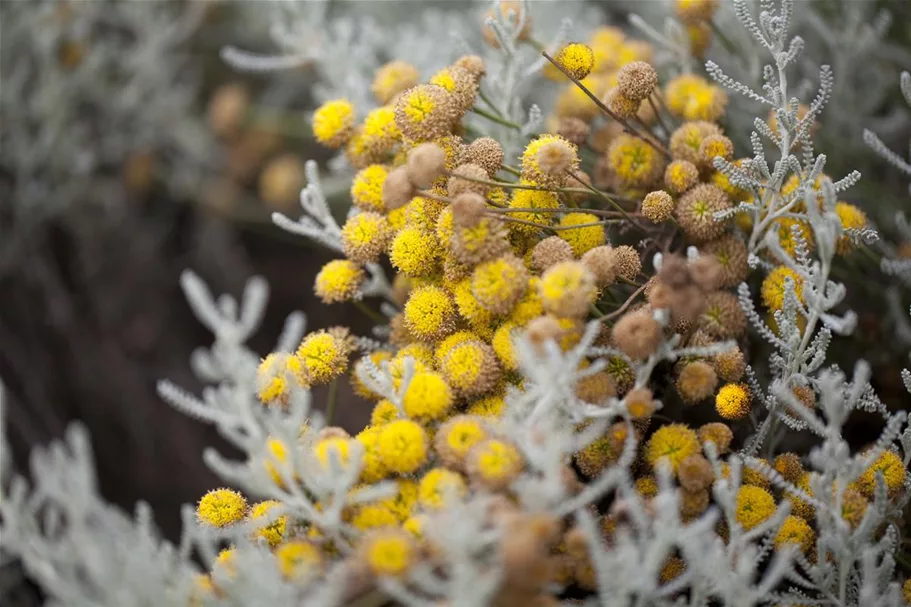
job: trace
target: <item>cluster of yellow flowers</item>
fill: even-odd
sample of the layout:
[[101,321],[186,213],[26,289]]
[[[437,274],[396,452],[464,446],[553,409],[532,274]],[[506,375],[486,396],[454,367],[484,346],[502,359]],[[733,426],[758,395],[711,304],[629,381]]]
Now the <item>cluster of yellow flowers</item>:
[[[501,515],[525,543],[524,565],[541,574],[504,585],[523,600],[542,595],[548,580],[592,589],[595,575],[578,531],[570,523],[524,519],[511,499],[510,487],[527,466],[525,454],[498,430],[508,388],[523,389],[515,338],[522,333],[534,348],[551,341],[567,351],[580,341],[586,321],[601,320],[599,344],[620,350],[603,369],[577,382],[576,397],[595,406],[622,397],[639,440],[636,488],[646,501],[658,492],[654,468],[667,461],[680,487],[682,519],[690,521],[708,509],[715,475],[702,446],[710,442],[721,456],[730,452],[737,422],[751,414],[751,390],[744,382],[746,359],[740,347],[710,356],[686,356],[673,365],[665,403],[676,398],[687,408],[713,401],[718,420],[695,428],[681,422],[657,426],[653,389],[636,385],[633,363],[647,360],[675,332],[687,346],[703,347],[745,337],[746,317],[732,289],[749,276],[744,220],[716,221],[715,214],[752,198],[713,166],[716,157],[734,161],[734,146],[720,124],[728,100],[723,89],[694,74],[680,75],[660,86],[649,44],[629,39],[616,28],[599,28],[588,41],[568,44],[553,56],[545,75],[568,84],[555,103],[549,131],[530,140],[514,167],[493,137],[470,137],[461,118],[476,105],[486,69],[480,56],[464,56],[421,83],[417,69],[400,60],[379,69],[372,88],[379,106],[358,122],[356,107],[343,98],[324,103],[313,115],[313,135],[326,146],[342,149],[357,172],[350,186],[354,212],[340,229],[344,258],[327,263],[316,278],[315,292],[326,304],[359,299],[366,266],[386,256],[396,272],[392,296],[400,311],[390,319],[389,347],[364,353],[355,361],[356,343],[344,328],[309,333],[294,354],[269,354],[258,369],[258,396],[268,406],[283,406],[292,387],[330,383],[349,372],[357,395],[374,402],[370,424],[353,437],[339,428],[323,429],[313,447],[316,460],[350,465],[354,442],[363,450],[360,483],[395,482],[393,496],[346,509],[344,520],[360,533],[356,558],[375,576],[399,576],[434,549],[422,542],[427,515],[446,507],[447,501],[479,488],[502,497]],[[737,522],[748,530],[767,520],[784,498],[793,501],[792,512],[774,538],[775,547],[793,543],[809,556],[814,549],[813,507],[798,496],[778,492],[760,471],[746,467],[737,499]],[[319,531],[281,519],[254,532],[273,546],[281,573],[291,577],[318,570],[326,560],[343,557]],[[628,438],[628,426],[619,422],[565,463],[566,484],[576,488],[618,460]],[[219,527],[264,516],[275,502],[248,505],[242,496],[224,488],[203,496],[197,513],[204,524]],[[876,471],[883,472],[889,491],[898,492],[906,472],[898,456],[887,450],[849,491],[844,519],[856,526],[874,492]],[[678,0],[677,7],[696,49],[705,48],[715,1]],[[780,265],[762,282],[761,301],[770,312],[782,309],[788,280],[802,302],[801,275]],[[398,404],[375,392],[358,374],[368,362],[388,370],[402,398]],[[797,453],[786,453],[764,464],[809,494],[808,476]],[[776,225],[784,250],[796,255],[795,227],[812,247],[809,222],[791,217]],[[649,252],[665,251],[659,272],[645,275],[639,251],[618,239],[640,242],[642,236]],[[838,214],[846,228],[862,228],[867,220],[857,207],[839,202]],[[676,556],[667,562],[662,582],[680,575],[686,564]],[[666,251],[691,243],[703,253],[693,260]],[[816,405],[813,389],[796,385],[794,393],[808,408]],[[617,514],[604,514],[601,529],[609,538],[618,523]],[[271,454],[283,462],[290,447],[273,440]],[[671,325],[663,327],[651,312],[667,309]],[[618,242],[609,242],[608,229],[616,224]],[[845,238],[838,252],[849,253],[852,243]],[[409,358],[413,374],[403,387]]]

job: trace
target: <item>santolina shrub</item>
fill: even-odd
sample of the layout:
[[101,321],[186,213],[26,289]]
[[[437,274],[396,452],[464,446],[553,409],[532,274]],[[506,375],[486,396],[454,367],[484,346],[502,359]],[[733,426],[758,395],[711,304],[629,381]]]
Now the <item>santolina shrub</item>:
[[[95,490],[86,438],[77,426],[68,441],[34,457],[35,492],[16,478],[1,501],[4,548],[20,558],[53,597],[65,603],[265,604],[552,605],[562,601],[609,605],[903,605],[911,593],[896,565],[903,558],[900,517],[911,496],[911,436],[905,410],[893,411],[874,394],[864,362],[849,377],[825,363],[832,335],[852,333],[857,321],[832,270],[876,238],[863,210],[841,198],[861,175],[829,176],[812,137],[833,88],[833,73],[823,66],[816,96],[802,106],[787,83],[789,70],[804,48],[801,38],[788,36],[794,3],[763,2],[757,15],[741,0],[731,6],[768,64],[758,91],[731,78],[713,61],[700,73],[658,60],[661,50],[614,27],[597,28],[587,39],[543,45],[535,39],[535,16],[523,2],[495,2],[482,24],[489,53],[462,56],[423,78],[405,56],[378,69],[371,90],[377,106],[361,108],[342,96],[323,103],[312,115],[314,139],[340,152],[351,167],[351,210],[341,225],[331,215],[314,163],[308,164],[300,219],[275,214],[276,225],[320,242],[340,255],[320,271],[313,289],[327,305],[351,300],[378,322],[373,336],[356,336],[342,326],[304,334],[303,316],[292,314],[274,352],[261,359],[243,345],[261,320],[267,286],[254,278],[240,300],[213,297],[192,272],[182,277],[187,299],[216,342],[193,357],[194,369],[210,386],[197,398],[164,381],[159,393],[177,408],[214,425],[247,456],[238,462],[208,450],[204,459],[232,488],[215,488],[185,513],[187,532],[179,548],[159,542],[142,507],[133,521],[101,504]],[[344,381],[374,405],[369,425],[352,435],[333,424],[334,396],[321,411],[311,409],[310,387]],[[719,2],[677,0],[675,12],[692,58],[705,53]],[[549,110],[523,109],[516,83],[540,72],[560,89]],[[751,133],[727,134],[729,95],[743,95],[764,107]],[[880,418],[880,438],[856,450],[843,436],[854,410]],[[774,350],[767,364],[749,356],[762,341]],[[893,159],[872,133],[872,146]]]

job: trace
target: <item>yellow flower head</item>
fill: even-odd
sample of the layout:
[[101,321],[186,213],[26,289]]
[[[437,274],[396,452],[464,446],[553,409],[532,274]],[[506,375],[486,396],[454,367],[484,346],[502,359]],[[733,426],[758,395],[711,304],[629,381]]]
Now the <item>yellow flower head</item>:
[[442,69],[431,77],[430,84],[442,87],[449,94],[455,105],[458,112],[463,113],[471,107],[475,100],[478,88],[478,84],[476,80],[467,70],[457,66],[451,66]]
[[389,505],[383,502],[371,503],[363,504],[358,506],[351,520],[351,524],[356,528],[362,531],[372,529],[396,526],[399,522],[398,518],[389,506]]
[[703,143],[708,137],[723,135],[720,127],[712,122],[702,121],[690,121],[683,124],[672,133],[669,143],[670,152],[674,160],[691,162],[696,167],[708,168],[705,159],[701,152]]
[[556,263],[546,271],[538,284],[538,292],[544,310],[560,317],[581,317],[587,314],[590,307],[597,298],[598,292],[593,274],[580,262],[572,261]]
[[907,471],[901,458],[894,452],[890,450],[885,450],[873,464],[868,468],[864,472],[856,482],[858,490],[865,496],[872,499],[874,495],[876,484],[876,472],[882,472],[889,495],[893,497],[899,493],[903,486]]
[[402,135],[395,121],[395,113],[393,107],[385,106],[374,109],[365,116],[363,128],[360,134],[362,144],[372,155],[377,156],[387,153],[401,140]]
[[312,382],[318,384],[327,383],[345,372],[348,367],[351,348],[350,338],[344,329],[319,330],[304,338],[296,353],[297,357],[301,359],[308,376]]
[[351,382],[355,393],[362,398],[373,400],[381,396],[375,393],[362,382],[359,376],[358,370],[365,364],[365,360],[369,359],[377,368],[381,368],[381,362],[392,359],[392,353],[386,350],[377,350],[362,358],[357,361],[351,374]]
[[387,423],[379,429],[377,451],[380,461],[386,469],[396,473],[409,474],[415,471],[427,461],[427,436],[422,427],[413,421],[401,419]]
[[621,134],[615,138],[608,149],[607,158],[607,165],[624,186],[634,188],[644,188],[650,186],[660,178],[665,169],[664,161],[659,152],[639,138],[626,134]]
[[440,260],[440,250],[438,242],[434,234],[415,227],[403,227],[393,239],[390,251],[390,260],[394,266],[403,273],[412,277],[422,277],[431,275],[439,269]]
[[669,110],[674,114],[687,120],[695,120],[716,121],[723,115],[728,101],[727,96],[723,89],[694,74],[685,74],[672,79],[665,88],[665,99]]
[[451,389],[441,375],[435,372],[428,371],[426,372],[415,373],[407,387],[403,399],[403,407],[406,415],[410,418],[418,420],[438,420],[445,416],[453,405],[453,397]]
[[505,408],[505,400],[503,396],[499,394],[492,394],[477,400],[471,403],[467,410],[468,414],[486,418],[497,418],[501,417]]
[[805,519],[796,516],[790,515],[786,518],[775,537],[774,542],[775,547],[779,549],[788,544],[796,545],[803,554],[809,554],[813,548],[815,541],[815,533]]
[[357,293],[359,288],[365,277],[364,273],[359,265],[347,259],[329,261],[316,276],[314,290],[318,297],[326,304],[351,300]]
[[664,184],[671,193],[679,195],[695,185],[699,179],[699,174],[698,169],[693,163],[688,160],[675,160],[667,166],[664,175]]
[[553,134],[545,134],[532,141],[526,146],[521,159],[523,180],[549,187],[556,187],[561,186],[567,181],[567,171],[574,172],[579,168],[579,160],[576,146],[561,136]]
[[645,460],[653,467],[664,458],[675,472],[685,458],[700,452],[701,446],[695,432],[685,424],[671,424],[660,428],[650,438],[645,449]]
[[516,257],[511,255],[498,258],[480,265],[476,267],[472,275],[471,284],[472,292],[480,305],[495,315],[500,316],[507,314],[523,295],[528,285],[528,273],[522,261]]
[[397,99],[395,106],[395,113],[396,123],[403,134],[408,138],[414,141],[428,141],[445,135],[452,127],[460,117],[455,99],[442,87],[431,84],[420,84],[403,92]]
[[452,290],[454,298],[460,314],[468,323],[474,331],[483,338],[488,338],[493,334],[494,315],[480,304],[472,291],[470,278],[466,278],[454,285]]
[[350,192],[354,205],[366,211],[383,212],[385,208],[382,197],[383,185],[388,174],[388,169],[384,165],[372,164],[360,170],[353,179]]
[[518,326],[512,322],[505,322],[495,331],[491,344],[500,362],[506,370],[513,371],[517,369],[517,362],[515,353],[514,338],[514,332],[518,330]]
[[[273,522],[262,527],[257,528],[253,533],[253,537],[264,537],[271,546],[275,546],[279,544],[284,536],[287,524],[287,516],[284,515],[279,517]],[[252,505],[250,512],[250,520],[255,520],[268,517],[271,510],[282,505],[281,503],[275,500],[268,500]]]
[[391,232],[387,218],[379,213],[371,212],[363,212],[349,218],[342,227],[341,238],[344,253],[348,259],[357,264],[363,264],[376,261],[386,249],[391,236]]
[[744,529],[749,530],[764,522],[774,514],[776,506],[773,496],[763,488],[751,485],[743,485],[738,492],[736,502],[736,520]]
[[487,431],[480,417],[469,415],[458,415],[447,420],[440,428],[434,438],[434,448],[438,454],[447,465],[458,468],[462,466],[469,451],[477,444],[487,438]]
[[398,408],[391,402],[389,400],[383,399],[378,402],[374,407],[371,414],[370,424],[373,426],[381,426],[398,418],[399,414]]
[[467,488],[464,478],[459,474],[445,468],[437,468],[430,469],[420,480],[418,488],[418,501],[425,509],[434,510],[442,508],[445,504],[447,499],[459,498],[465,495]]
[[580,80],[586,77],[592,70],[594,66],[594,54],[592,48],[585,44],[581,43],[571,43],[564,46],[558,53],[555,58],[556,62],[564,69],[575,78]]
[[271,438],[266,441],[266,446],[268,454],[265,463],[265,467],[270,476],[275,483],[280,486],[284,486],[284,481],[277,464],[284,464],[287,460],[287,447],[282,440]]
[[676,12],[681,21],[687,24],[692,24],[711,21],[720,4],[720,0],[676,0]]
[[[509,204],[509,208],[522,209],[558,209],[560,204],[555,192],[538,190],[515,189]],[[539,213],[523,211],[521,212],[509,213],[507,217],[546,226],[552,225],[553,213]],[[526,224],[510,222],[509,226],[511,230],[519,234],[533,234],[538,232],[540,228]],[[539,185],[536,183],[522,180],[519,185]]]
[[787,217],[776,221],[778,239],[780,245],[790,258],[794,258],[798,244],[798,238],[795,237],[794,228],[796,227],[800,237],[811,252],[815,247],[815,240],[813,236],[813,230],[808,221]]
[[445,358],[440,368],[449,384],[457,394],[467,396],[475,396],[491,391],[501,377],[501,371],[495,354],[489,344],[479,341],[467,341],[453,347]]
[[467,470],[472,481],[493,490],[505,489],[521,472],[524,466],[524,460],[516,447],[510,443],[497,439],[489,439],[476,445],[468,455]]
[[455,330],[456,307],[448,291],[440,287],[430,285],[419,287],[412,291],[404,308],[405,324],[410,333],[420,339],[430,342],[438,341]]
[[261,362],[257,370],[256,380],[257,396],[263,403],[271,405],[285,405],[292,385],[305,387],[309,384],[302,361],[298,357],[285,353],[271,353]]
[[743,384],[726,384],[721,388],[716,396],[716,410],[723,419],[736,420],[742,419],[748,415],[750,411],[750,392],[748,387]]
[[599,218],[592,214],[580,212],[564,214],[558,225],[564,228],[575,226],[586,226],[573,229],[565,229],[558,232],[559,237],[569,243],[576,257],[580,257],[587,251],[605,243],[604,224],[592,225],[587,224],[598,224]]
[[276,548],[275,555],[279,570],[286,579],[293,580],[302,580],[319,573],[322,567],[322,555],[320,549],[312,543],[303,541],[291,541],[282,544]]
[[197,508],[197,516],[201,522],[214,527],[225,527],[241,520],[247,511],[247,503],[243,495],[233,490],[227,489],[217,489],[208,492],[201,498]]
[[802,289],[803,285],[803,280],[797,272],[785,266],[778,266],[769,273],[763,281],[760,291],[762,303],[772,311],[781,310],[783,306],[785,293],[785,283],[787,279],[791,279],[798,301],[804,302]]
[[362,540],[360,547],[361,554],[370,571],[377,576],[383,576],[394,577],[403,575],[418,558],[417,549],[410,534],[401,529],[389,528],[376,530]]
[[441,341],[436,347],[434,353],[433,361],[435,365],[439,366],[452,349],[459,344],[467,341],[480,339],[476,334],[467,330],[462,330],[452,334]]
[[[854,205],[843,202],[837,202],[835,206],[835,212],[841,221],[843,229],[847,230],[852,229],[860,229],[866,227],[868,223],[867,217],[863,211]],[[855,246],[850,236],[844,234],[838,238],[836,245],[836,252],[840,255],[845,255],[851,252]]]
[[378,102],[382,104],[389,103],[395,96],[417,84],[420,79],[420,74],[416,67],[404,61],[392,61],[381,66],[375,74],[371,89]]
[[320,106],[313,114],[313,133],[317,141],[328,147],[335,148],[341,147],[352,135],[355,118],[355,109],[352,103],[345,99],[336,99],[327,102]]
[[388,471],[382,461],[379,454],[379,438],[383,427],[368,426],[354,437],[361,445],[364,449],[364,453],[362,463],[360,481],[367,483],[374,483],[384,478]]
[[544,308],[539,293],[540,278],[533,275],[530,279],[528,288],[524,296],[516,305],[509,316],[509,320],[519,327],[525,326],[531,320],[544,314]]

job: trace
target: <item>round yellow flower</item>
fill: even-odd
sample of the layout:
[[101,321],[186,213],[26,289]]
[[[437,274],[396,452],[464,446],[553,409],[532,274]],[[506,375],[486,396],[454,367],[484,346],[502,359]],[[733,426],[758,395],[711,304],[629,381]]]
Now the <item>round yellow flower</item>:
[[506,322],[495,331],[492,339],[491,344],[500,362],[506,370],[516,370],[518,365],[516,358],[514,342],[514,333],[519,328],[514,322]]
[[482,264],[476,267],[472,275],[471,284],[472,292],[480,305],[494,314],[500,316],[507,314],[522,296],[528,285],[528,274],[523,262],[514,256],[505,256]]
[[585,316],[598,296],[598,292],[593,275],[583,264],[575,261],[559,262],[551,267],[544,273],[538,285],[538,291],[544,310],[558,316],[564,317],[580,317]]
[[501,371],[495,354],[489,345],[480,341],[468,341],[454,346],[442,363],[440,369],[449,384],[457,394],[467,396],[476,396],[491,391],[501,377]]
[[270,353],[260,364],[257,370],[256,380],[257,396],[263,403],[271,405],[277,404],[282,405],[286,404],[289,393],[293,385],[307,387],[309,383],[303,361],[295,355],[284,353]]
[[605,232],[603,224],[593,225],[587,224],[596,224],[600,221],[597,216],[582,212],[564,214],[558,225],[562,228],[570,228],[574,226],[586,226],[573,229],[563,229],[558,232],[558,236],[570,244],[574,254],[577,258],[582,256],[587,251],[605,243]]
[[405,274],[412,277],[419,277],[431,275],[438,270],[440,261],[440,249],[434,234],[414,227],[405,227],[398,232],[392,242],[389,256],[393,266]]
[[[275,546],[279,544],[284,536],[287,524],[287,516],[284,515],[279,517],[272,523],[256,529],[253,533],[253,537],[264,537],[271,546]],[[252,505],[250,513],[250,519],[254,520],[267,517],[269,512],[274,508],[282,506],[282,504],[275,500],[268,500]]]
[[388,174],[387,167],[377,164],[372,164],[360,170],[353,179],[350,192],[353,204],[364,211],[383,212],[385,208],[382,197],[383,185]]
[[403,134],[408,138],[415,141],[426,141],[438,138],[446,134],[460,117],[456,104],[452,96],[442,87],[431,84],[419,84],[403,92],[398,98],[395,105],[395,113],[396,123]]
[[721,388],[716,396],[716,410],[722,418],[733,420],[737,420],[742,419],[748,415],[750,411],[750,392],[748,387],[743,384],[726,384]]
[[384,478],[388,472],[379,454],[379,438],[383,427],[369,426],[356,435],[355,439],[360,443],[364,450],[361,466],[360,482],[373,483]]
[[538,291],[540,282],[540,277],[532,276],[529,280],[529,284],[525,294],[515,306],[509,316],[509,321],[520,327],[525,326],[531,320],[544,314],[544,308]]
[[374,575],[394,577],[403,575],[417,559],[417,549],[410,534],[400,529],[384,528],[375,531],[363,539],[360,545],[360,551],[369,569]]
[[342,227],[341,234],[342,247],[346,257],[357,264],[375,262],[386,249],[391,235],[387,218],[375,212],[363,212],[349,218]]
[[701,448],[696,432],[684,424],[671,424],[659,428],[650,438],[645,449],[645,460],[653,467],[657,465],[659,460],[665,458],[675,472],[685,458],[700,452]]
[[775,537],[774,542],[775,547],[780,549],[787,544],[795,544],[803,554],[809,554],[813,548],[815,541],[815,533],[808,523],[802,518],[790,514],[786,518]]
[[327,383],[345,372],[348,367],[350,350],[351,346],[347,341],[348,337],[338,330],[325,331],[321,330],[310,334],[304,339],[295,354],[301,359],[308,376],[313,383]]
[[378,102],[382,104],[388,103],[398,94],[417,84],[420,79],[420,74],[416,67],[404,61],[392,61],[381,66],[375,74],[371,89]]
[[[556,193],[549,191],[522,189],[515,189],[509,204],[510,208],[518,209],[522,208],[541,209],[558,209],[560,204]],[[551,225],[553,218],[553,213],[538,213],[526,211],[519,211],[506,215],[507,220],[512,218],[545,226]],[[529,235],[537,233],[540,229],[534,225],[512,222],[508,222],[510,230],[516,233]],[[539,184],[523,180],[518,184],[535,186]]]
[[445,468],[433,468],[424,475],[420,481],[418,488],[418,500],[423,507],[429,510],[434,510],[443,507],[447,499],[462,497],[468,491],[464,478],[459,474]]
[[403,399],[403,408],[408,417],[419,420],[438,420],[445,416],[453,405],[453,395],[449,386],[439,373],[429,372],[415,373],[407,387]]
[[492,335],[495,318],[493,314],[482,306],[472,292],[470,278],[466,278],[454,285],[452,289],[453,295],[460,314],[468,323],[473,331],[483,338],[488,338]]
[[355,109],[352,103],[345,99],[336,99],[327,102],[320,106],[313,114],[313,133],[317,141],[328,147],[337,148],[344,144],[352,135],[355,118]]
[[[843,202],[837,202],[835,206],[835,212],[841,221],[843,229],[847,230],[852,229],[860,229],[866,227],[868,223],[867,217],[863,211],[854,205]],[[854,243],[850,236],[845,234],[839,237],[836,244],[836,250],[839,255],[845,255],[851,252],[855,247]]]
[[392,510],[385,502],[378,502],[359,505],[352,516],[351,523],[354,527],[362,531],[385,527],[394,527],[400,522]]
[[355,263],[347,259],[329,261],[316,276],[314,289],[317,296],[326,304],[351,300],[356,294],[365,277],[363,270]]
[[362,132],[360,133],[365,147],[378,156],[389,151],[403,137],[395,121],[395,113],[393,107],[383,106],[370,111],[365,118]]
[[341,466],[347,466],[350,460],[350,439],[338,437],[332,437],[319,440],[314,447],[314,453],[322,467],[329,470],[331,458],[335,458]]
[[762,302],[766,307],[773,311],[782,309],[784,301],[786,278],[792,281],[797,299],[802,303],[804,302],[802,289],[803,285],[803,280],[797,272],[785,266],[778,266],[769,273],[763,281],[760,291]]
[[498,439],[489,439],[480,443],[472,449],[468,456],[466,467],[470,478],[475,482],[492,490],[498,490],[506,488],[522,471],[524,464],[522,456],[514,445]]
[[885,450],[873,464],[868,468],[864,472],[856,482],[859,490],[863,495],[871,499],[874,495],[876,484],[876,472],[882,472],[889,495],[896,496],[903,486],[907,471],[900,456],[890,450]]
[[575,78],[580,80],[586,77],[592,70],[594,66],[594,54],[592,48],[585,44],[579,43],[571,43],[564,46],[555,57],[555,61],[565,70]]
[[399,412],[397,407],[391,402],[389,400],[383,399],[378,402],[372,410],[370,424],[373,426],[381,426],[398,418]]
[[413,421],[401,419],[387,423],[379,429],[377,448],[379,459],[384,468],[396,473],[407,474],[414,472],[427,461],[427,436],[422,427]]
[[665,168],[664,161],[659,152],[639,138],[624,133],[615,138],[608,149],[607,158],[607,165],[624,186],[631,187],[648,187],[657,181],[663,174]]
[[774,514],[776,507],[773,496],[763,488],[751,485],[743,485],[738,492],[736,502],[736,520],[744,529],[749,530],[764,522]]
[[478,335],[471,331],[465,330],[455,332],[438,343],[434,351],[433,363],[438,366],[442,364],[449,352],[456,346],[467,341],[475,340],[479,339]]
[[815,247],[815,242],[812,228],[808,221],[791,218],[784,218],[776,221],[779,244],[789,257],[794,258],[797,248],[799,240],[795,237],[794,228],[797,227],[797,233],[811,252]]
[[322,569],[322,555],[319,548],[312,543],[301,541],[291,541],[282,544],[274,551],[279,570],[286,579],[293,580],[300,580],[316,574]]
[[200,521],[208,525],[216,527],[224,527],[239,521],[243,518],[247,510],[247,501],[240,493],[230,489],[218,489],[207,492],[201,499],[197,507],[197,515]]
[[458,415],[447,420],[440,428],[434,438],[434,448],[447,465],[460,468],[469,452],[475,445],[487,438],[487,432],[480,417],[469,415]]
[[500,418],[505,408],[505,400],[502,395],[494,394],[486,396],[471,403],[467,410],[467,414],[488,418]]
[[449,294],[444,288],[429,285],[420,287],[412,291],[404,308],[405,324],[411,334],[420,339],[432,342],[439,340],[455,330],[456,307]]

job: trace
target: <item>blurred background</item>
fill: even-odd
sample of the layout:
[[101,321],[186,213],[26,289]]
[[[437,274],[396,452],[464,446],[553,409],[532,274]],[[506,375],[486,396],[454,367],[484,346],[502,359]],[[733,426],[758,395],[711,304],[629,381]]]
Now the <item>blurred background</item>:
[[[216,291],[239,295],[246,278],[259,273],[270,282],[272,295],[264,324],[252,348],[265,355],[289,312],[306,311],[310,330],[344,323],[358,335],[370,335],[370,321],[351,305],[322,306],[311,293],[314,275],[333,255],[304,239],[281,232],[270,223],[275,210],[296,218],[306,159],[316,159],[326,174],[323,182],[339,217],[347,211],[350,173],[310,138],[307,113],[324,99],[345,95],[369,110],[372,73],[386,61],[399,58],[416,64],[425,76],[464,53],[458,43],[446,44],[450,31],[475,48],[484,47],[480,30],[487,3],[374,1],[259,2],[33,0],[0,2],[0,370],[6,431],[14,467],[26,472],[29,449],[61,435],[70,420],[81,419],[91,431],[102,493],[111,501],[129,509],[139,498],[150,502],[166,535],[177,537],[180,507],[220,483],[200,460],[205,445],[226,449],[212,429],[171,409],[155,394],[155,382],[164,377],[198,391],[187,362],[192,350],[212,339],[192,315],[177,284],[180,271],[191,267]],[[904,0],[799,2],[797,31],[807,38],[806,79],[813,83],[819,63],[832,62],[839,83],[833,103],[823,116],[818,150],[831,152],[827,173],[840,176],[851,168],[863,171],[865,179],[851,194],[895,246],[903,244],[894,222],[895,210],[911,208],[906,181],[862,145],[862,128],[873,128],[892,149],[907,150],[911,113],[901,102],[897,74],[911,67],[911,4]],[[875,262],[855,258],[843,272],[863,327],[838,353],[839,364],[864,355],[873,362],[883,399],[902,403],[898,372],[908,350]],[[625,25],[631,7],[658,28],[672,11],[667,2],[529,2],[537,33],[546,41],[565,16],[576,17],[576,39],[600,24]],[[344,386],[338,420],[351,431],[363,426],[370,409]],[[747,135],[752,114],[744,114],[728,131]],[[281,71],[261,71],[275,64],[286,65]]]

